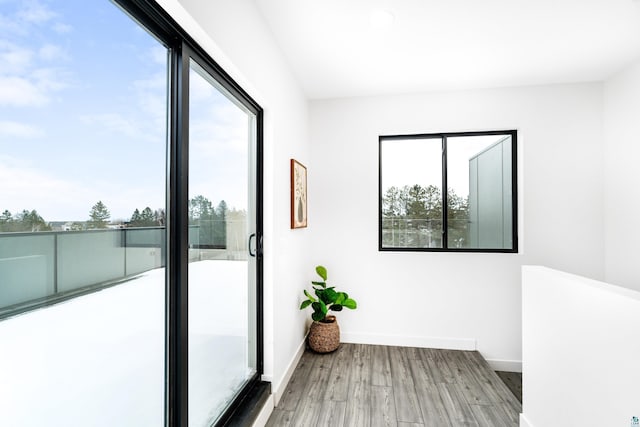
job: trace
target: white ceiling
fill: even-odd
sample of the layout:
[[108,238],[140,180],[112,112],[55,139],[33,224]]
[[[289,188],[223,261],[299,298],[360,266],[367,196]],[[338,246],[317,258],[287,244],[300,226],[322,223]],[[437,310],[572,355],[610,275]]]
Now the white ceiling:
[[[311,99],[423,91],[529,85],[603,80],[640,56],[640,1],[636,0],[254,0],[265,18],[306,95]],[[395,17],[394,26],[382,30],[373,28],[370,23],[371,11],[380,7],[391,11]]]

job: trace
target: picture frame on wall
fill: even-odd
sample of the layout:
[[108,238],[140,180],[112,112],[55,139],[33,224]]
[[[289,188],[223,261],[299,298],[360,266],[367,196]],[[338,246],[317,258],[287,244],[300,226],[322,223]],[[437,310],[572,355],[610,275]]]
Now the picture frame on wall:
[[291,159],[290,163],[291,177],[291,229],[303,228],[307,227],[307,168],[295,159]]

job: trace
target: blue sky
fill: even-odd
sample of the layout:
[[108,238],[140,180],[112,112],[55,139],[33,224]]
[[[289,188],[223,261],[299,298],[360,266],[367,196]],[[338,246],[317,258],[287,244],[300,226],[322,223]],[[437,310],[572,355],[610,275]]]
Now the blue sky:
[[[127,219],[135,208],[164,208],[166,153],[166,49],[113,4],[106,0],[0,0],[0,210],[7,209],[14,213],[23,209],[35,209],[47,220],[85,220],[92,205],[100,199],[111,209],[112,219]],[[192,189],[216,202],[225,197],[231,207],[246,207],[242,167],[246,163],[247,115],[216,91],[194,82],[192,92],[198,91],[192,100]]]

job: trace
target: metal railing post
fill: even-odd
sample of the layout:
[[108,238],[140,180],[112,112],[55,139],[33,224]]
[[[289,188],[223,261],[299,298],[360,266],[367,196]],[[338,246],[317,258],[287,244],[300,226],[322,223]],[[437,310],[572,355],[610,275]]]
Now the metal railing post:
[[53,293],[54,295],[58,293],[58,233],[54,233],[53,252]]

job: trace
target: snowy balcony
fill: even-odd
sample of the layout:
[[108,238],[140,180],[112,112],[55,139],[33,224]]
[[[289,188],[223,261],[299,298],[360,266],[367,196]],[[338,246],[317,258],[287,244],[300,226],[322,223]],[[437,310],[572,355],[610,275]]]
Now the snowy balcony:
[[[82,425],[101,426],[150,426],[163,424],[165,399],[165,272],[162,253],[164,229],[160,228],[80,232],[0,234],[0,301],[5,316],[0,322],[0,426]],[[189,263],[190,320],[189,333],[189,361],[190,425],[208,425],[232,399],[237,391],[254,372],[247,339],[248,333],[247,302],[247,262],[208,259]],[[209,251],[208,257],[229,257],[222,251]],[[207,258],[201,254],[192,259]]]

